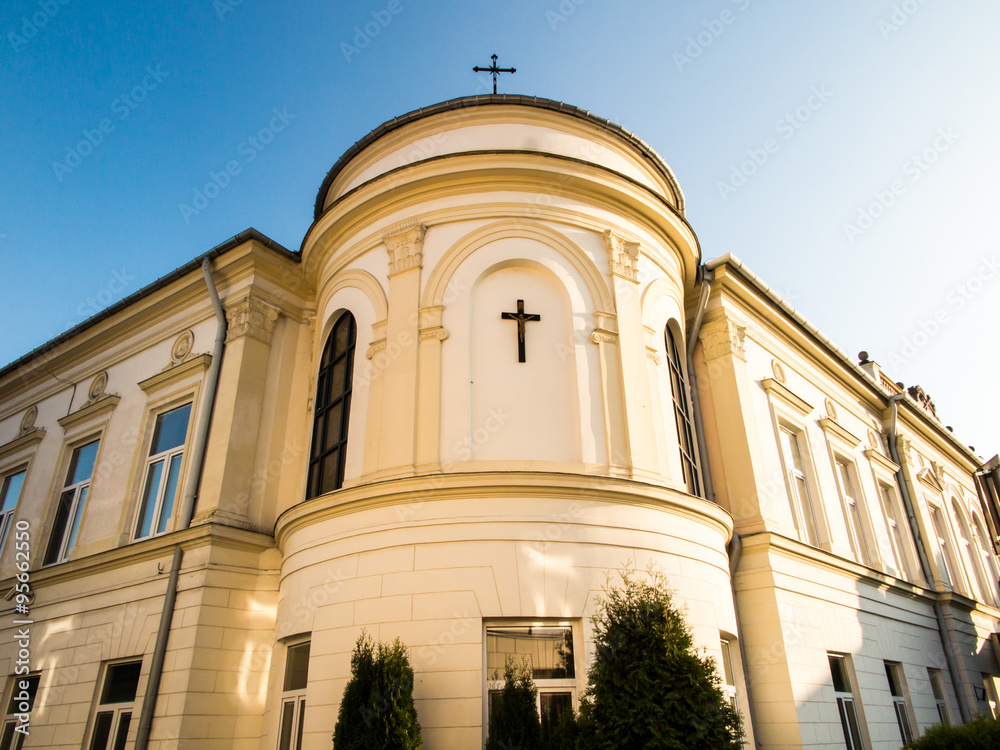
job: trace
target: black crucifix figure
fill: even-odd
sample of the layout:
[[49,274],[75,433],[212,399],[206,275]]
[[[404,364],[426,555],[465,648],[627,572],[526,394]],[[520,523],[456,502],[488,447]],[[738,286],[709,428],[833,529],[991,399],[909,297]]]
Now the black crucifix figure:
[[540,321],[541,317],[537,314],[524,314],[524,301],[520,299],[517,302],[517,313],[503,312],[500,317],[504,320],[516,320],[518,325],[518,359],[519,363],[526,363],[525,348],[525,322]]
[[494,53],[491,57],[492,61],[491,67],[487,68],[476,66],[473,68],[474,72],[490,72],[493,77],[493,95],[497,94],[497,75],[504,72],[511,73],[516,73],[516,68],[501,68],[497,67],[498,56]]

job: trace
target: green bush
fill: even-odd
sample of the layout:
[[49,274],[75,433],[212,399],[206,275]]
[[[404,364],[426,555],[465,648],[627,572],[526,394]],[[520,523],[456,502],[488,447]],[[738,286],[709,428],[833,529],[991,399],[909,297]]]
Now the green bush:
[[741,750],[743,737],[741,720],[723,693],[713,658],[695,653],[692,637],[681,613],[674,606],[662,572],[650,568],[648,581],[639,579],[632,569],[622,571],[622,588],[606,587],[594,619],[595,658],[588,674],[588,687],[582,699],[578,747],[582,750]]
[[[537,690],[532,679],[532,670],[527,661],[516,662],[509,656],[505,662],[503,688],[490,696],[490,712],[486,750],[505,750],[512,747],[521,750],[542,750],[541,725],[536,703]],[[498,679],[498,675],[494,674],[493,679]]]
[[420,729],[412,696],[414,677],[405,646],[397,638],[392,644],[374,643],[366,632],[362,632],[353,652],[351,662],[351,677],[345,689],[333,736],[333,750],[420,750],[422,746]]
[[990,717],[981,716],[971,722],[963,725],[953,726],[937,725],[927,730],[923,737],[906,746],[906,750],[994,750],[1000,747],[1000,722]]

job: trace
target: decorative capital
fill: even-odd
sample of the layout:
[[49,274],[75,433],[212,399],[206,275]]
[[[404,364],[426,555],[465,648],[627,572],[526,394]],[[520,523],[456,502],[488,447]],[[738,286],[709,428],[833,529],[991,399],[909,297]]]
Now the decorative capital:
[[366,351],[366,359],[370,360],[377,354],[383,351],[387,348],[387,339],[383,338],[373,342]]
[[745,346],[746,330],[745,326],[741,326],[728,317],[724,316],[705,324],[702,328],[699,338],[703,345],[704,358],[707,362],[725,355],[733,355],[746,362]]
[[605,230],[604,235],[604,242],[609,255],[610,273],[626,279],[638,283],[638,271],[639,243],[627,239],[621,235],[611,230]]
[[251,294],[225,310],[228,323],[226,344],[230,343],[246,336],[256,339],[266,344],[270,343],[276,321],[279,315],[278,308],[265,302]]
[[421,330],[419,334],[419,341],[422,342],[432,340],[445,341],[449,336],[448,331],[442,327],[435,327],[433,328]]
[[422,264],[422,250],[426,227],[417,221],[412,221],[389,228],[383,232],[383,240],[389,255],[389,275],[394,275],[413,268],[420,268]]
[[617,344],[618,340],[618,336],[617,333],[611,331],[600,329],[595,329],[591,335],[591,341],[596,344]]

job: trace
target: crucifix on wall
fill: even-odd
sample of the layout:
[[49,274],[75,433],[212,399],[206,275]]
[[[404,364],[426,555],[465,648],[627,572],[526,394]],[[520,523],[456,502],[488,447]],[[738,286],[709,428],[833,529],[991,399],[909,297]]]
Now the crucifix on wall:
[[500,317],[504,320],[513,320],[517,321],[518,333],[518,362],[522,363],[526,362],[525,349],[525,326],[526,322],[538,321],[542,320],[539,314],[524,314],[524,301],[520,299],[517,302],[517,313],[507,312],[502,312]]

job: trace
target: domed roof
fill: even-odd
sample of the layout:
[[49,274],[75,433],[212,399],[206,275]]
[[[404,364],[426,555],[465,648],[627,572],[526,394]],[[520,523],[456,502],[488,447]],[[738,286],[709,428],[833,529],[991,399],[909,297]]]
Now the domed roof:
[[[621,126],[572,105],[543,98],[517,95],[482,95],[457,98],[415,110],[386,122],[373,130],[350,147],[331,168],[324,179],[317,196],[314,209],[314,219],[318,220],[331,203],[331,189],[350,163],[377,141],[410,124],[430,117],[473,108],[506,107],[523,107],[558,113],[587,123],[614,135],[642,159],[642,172],[650,174],[667,189],[656,192],[667,192],[666,196],[680,214],[684,214],[684,197],[674,174],[660,156],[645,142]],[[388,170],[383,168],[372,175],[372,168],[338,192],[342,193]],[[615,169],[613,160],[607,159],[607,168]],[[460,153],[465,149],[449,149],[448,154]],[[646,181],[637,176],[625,174],[636,181]],[[531,150],[525,146],[518,150]]]

